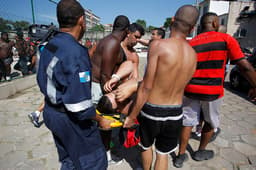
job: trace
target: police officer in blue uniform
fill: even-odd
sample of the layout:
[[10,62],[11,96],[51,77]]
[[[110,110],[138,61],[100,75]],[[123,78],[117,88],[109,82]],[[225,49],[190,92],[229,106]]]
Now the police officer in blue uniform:
[[37,78],[38,83],[41,91],[45,96],[44,119],[45,124],[52,132],[57,149],[62,170],[69,169],[77,169],[102,170],[107,169],[107,165],[106,152],[101,139],[97,126],[96,121],[98,121],[99,126],[104,129],[110,129],[110,121],[96,115],[95,110],[91,98],[91,65],[87,49],[78,43],[85,31],[85,20],[83,7],[76,0],[61,0],[57,6],[57,16],[60,28],[60,32],[53,37],[44,48],[41,54]]

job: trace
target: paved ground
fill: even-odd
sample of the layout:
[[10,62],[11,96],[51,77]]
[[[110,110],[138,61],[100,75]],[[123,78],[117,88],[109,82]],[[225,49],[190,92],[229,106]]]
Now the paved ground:
[[[34,87],[21,92],[10,98],[0,101],[0,170],[52,170],[59,169],[60,166],[57,159],[56,149],[53,143],[52,137],[47,128],[43,125],[39,128],[35,128],[28,119],[27,114],[32,111],[35,110],[42,100],[42,97],[37,87]],[[198,162],[194,161],[190,158],[186,163],[182,169],[189,170],[256,170],[256,105],[245,99],[244,95],[234,93],[226,89],[225,93],[224,102],[221,112],[221,132],[217,139],[207,147],[214,150],[216,155],[214,159],[202,162]],[[120,165],[116,166],[110,166],[107,170],[120,170],[139,169],[137,165],[139,157],[139,155],[136,149],[124,151],[129,159]],[[198,145],[198,141],[191,139],[190,143],[191,146],[195,151]],[[169,169],[175,169],[171,162]]]

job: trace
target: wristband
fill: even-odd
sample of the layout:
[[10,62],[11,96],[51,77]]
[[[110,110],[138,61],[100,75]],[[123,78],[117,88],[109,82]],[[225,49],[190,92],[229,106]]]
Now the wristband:
[[116,78],[119,82],[121,80],[120,76],[116,75],[118,74],[114,74],[110,77],[112,78]]

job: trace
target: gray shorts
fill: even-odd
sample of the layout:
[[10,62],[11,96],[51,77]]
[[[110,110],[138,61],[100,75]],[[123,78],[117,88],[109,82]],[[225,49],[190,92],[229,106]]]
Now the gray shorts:
[[99,100],[103,95],[100,84],[98,83],[92,82],[92,90],[91,88],[92,94],[92,101],[94,105],[97,105],[99,101]]
[[219,127],[220,121],[219,122],[220,109],[223,99],[221,98],[217,99],[213,101],[202,101],[189,98],[184,96],[183,99],[183,126],[195,126],[199,124],[200,116],[200,112],[202,108],[203,115],[204,117],[204,121],[208,122],[212,127],[213,128],[215,128]]

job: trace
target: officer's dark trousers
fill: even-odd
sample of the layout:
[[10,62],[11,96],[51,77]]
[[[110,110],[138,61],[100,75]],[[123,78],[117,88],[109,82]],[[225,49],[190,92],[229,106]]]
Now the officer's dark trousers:
[[77,121],[72,119],[72,117],[65,113],[59,112],[54,109],[46,104],[44,109],[44,113],[43,115],[45,124],[52,132],[57,149],[60,160],[62,164],[61,166],[61,170],[68,170],[72,169],[81,170],[107,170],[107,163],[106,152],[101,140],[101,139],[96,123],[90,120],[82,121]]

